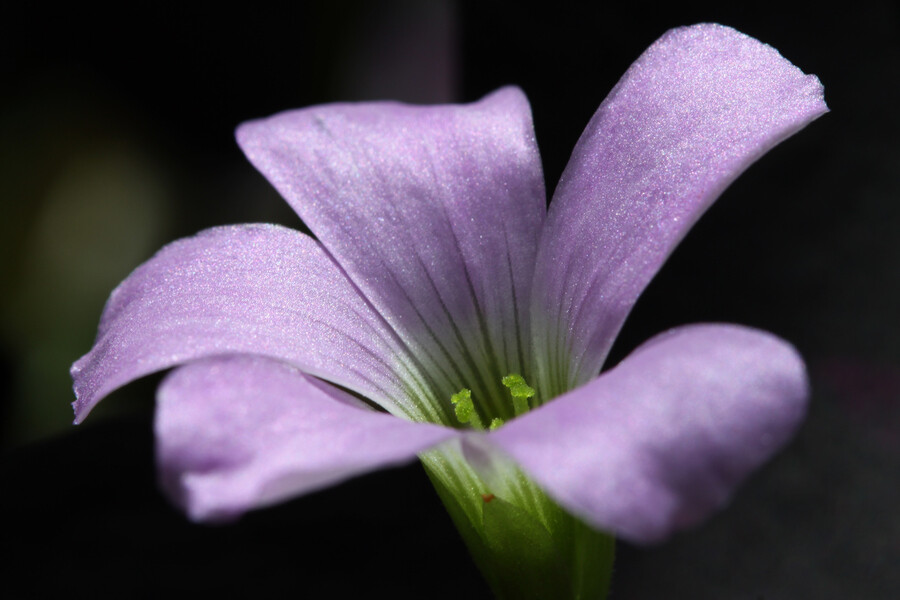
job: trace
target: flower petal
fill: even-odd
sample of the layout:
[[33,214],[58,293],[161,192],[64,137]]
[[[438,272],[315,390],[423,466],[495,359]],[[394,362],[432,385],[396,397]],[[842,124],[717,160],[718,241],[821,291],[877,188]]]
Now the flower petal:
[[251,161],[283,195],[318,238],[439,383],[438,397],[447,398],[465,385],[480,397],[506,373],[524,371],[528,352],[527,315],[538,235],[544,218],[546,205],[540,161],[534,137],[529,106],[520,89],[506,88],[470,105],[414,106],[392,103],[335,104],[306,108],[243,124],[237,131],[237,140]]
[[415,423],[372,410],[353,397],[312,378],[283,363],[261,357],[233,356],[194,362],[171,373],[159,388],[155,427],[161,483],[194,520],[228,520],[254,508],[265,506],[337,483],[364,472],[413,461],[416,454],[458,434],[454,430],[430,424]]
[[726,26],[707,24],[668,31],[636,61],[598,109],[578,143],[554,196],[538,255],[533,302],[533,330],[536,344],[552,355],[541,374],[558,392],[587,382],[598,373],[616,335],[640,293],[690,227],[729,184],[766,151],[827,111],[818,78],[803,74],[774,49]]
[[776,452],[793,434],[804,415],[808,388],[803,362],[791,346],[769,334],[736,326],[698,325],[669,331],[644,344],[615,368],[594,381],[505,425],[484,439],[514,460],[553,498],[592,525],[638,543],[657,542],[673,532],[697,523],[726,502],[734,487]]
[[416,409],[406,391],[416,379],[413,367],[405,371],[402,349],[384,324],[315,241],[295,231],[277,226],[247,225],[212,229],[170,244],[134,272],[112,293],[101,319],[97,340],[92,350],[72,366],[76,395],[76,419],[80,422],[104,395],[138,377],[198,358],[229,353],[254,353],[281,359],[311,373],[351,389],[392,410],[414,414]]

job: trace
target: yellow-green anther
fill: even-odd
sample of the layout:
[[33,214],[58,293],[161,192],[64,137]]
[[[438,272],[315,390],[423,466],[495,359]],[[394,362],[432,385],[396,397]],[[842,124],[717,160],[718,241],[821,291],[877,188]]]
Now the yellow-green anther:
[[503,385],[509,388],[513,386],[518,384],[525,383],[524,378],[520,375],[515,373],[511,373],[503,377],[502,380]]
[[523,414],[529,410],[529,405],[528,400],[535,396],[535,390],[529,386],[521,375],[513,373],[503,377],[502,381],[503,385],[509,389],[513,399],[513,403],[516,416]]
[[474,406],[471,396],[471,390],[464,388],[459,392],[451,396],[451,402],[454,406],[455,410],[455,414],[459,422],[463,424],[470,423],[475,429],[483,430],[484,427]]
[[503,420],[499,418],[493,418],[489,426],[489,428],[491,431],[495,430],[504,424]]

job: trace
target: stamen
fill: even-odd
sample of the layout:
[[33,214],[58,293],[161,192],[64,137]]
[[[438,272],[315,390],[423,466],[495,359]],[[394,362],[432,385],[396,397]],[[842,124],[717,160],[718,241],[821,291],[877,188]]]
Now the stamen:
[[493,418],[489,426],[489,430],[493,431],[500,427],[504,424],[503,420],[499,418]]
[[521,375],[513,373],[503,377],[502,381],[503,385],[509,388],[513,401],[515,415],[518,416],[530,410],[529,399],[535,396],[535,390],[529,386]]
[[484,426],[474,406],[471,396],[471,390],[464,388],[459,392],[451,396],[451,402],[454,406],[457,419],[462,424],[470,423],[476,429],[483,430]]

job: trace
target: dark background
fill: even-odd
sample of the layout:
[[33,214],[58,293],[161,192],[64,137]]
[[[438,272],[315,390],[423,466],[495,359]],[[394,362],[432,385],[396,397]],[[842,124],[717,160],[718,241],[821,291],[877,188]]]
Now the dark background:
[[900,339],[900,141],[900,12],[892,1],[861,0],[830,11],[781,3],[768,8],[680,6],[658,11],[642,4],[573,6],[561,1],[530,6],[519,2],[297,2],[288,9],[245,7],[235,12],[189,4],[48,9],[21,5],[0,13],[0,192],[4,216],[0,225],[0,365],[5,394],[0,410],[0,546],[14,557],[0,563],[0,589],[16,597],[157,597],[178,592],[257,597],[356,597],[382,591],[395,598],[486,597],[486,589],[418,465],[375,474],[247,517],[236,525],[216,528],[190,525],[155,490],[151,435],[154,377],[111,395],[82,427],[71,428],[69,364],[89,349],[103,301],[119,280],[166,241],[223,223],[273,221],[299,227],[298,220],[243,158],[232,140],[233,127],[243,120],[313,103],[382,97],[422,102],[473,100],[503,84],[516,83],[528,94],[551,191],[579,134],[601,100],[633,60],[669,27],[704,21],[722,22],[769,43],[800,68],[821,77],[832,112],[760,160],[729,189],[682,244],[639,302],[623,331],[613,362],[649,336],[674,325],[699,321],[737,322],[770,330],[795,343],[809,363],[814,389],[809,421],[789,449],[750,480],[731,507],[702,527],[655,549],[620,547],[613,598],[883,599],[900,597]]

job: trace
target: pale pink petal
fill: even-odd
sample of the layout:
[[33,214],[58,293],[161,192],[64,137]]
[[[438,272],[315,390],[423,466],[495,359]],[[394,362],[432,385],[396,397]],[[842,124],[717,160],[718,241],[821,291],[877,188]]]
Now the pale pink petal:
[[554,196],[538,254],[533,301],[533,331],[538,355],[547,357],[539,365],[546,389],[558,392],[589,381],[598,373],[614,339],[640,293],[691,226],[729,184],[766,151],[827,111],[819,79],[802,73],[773,48],[728,27],[706,24],[669,31],[636,61],[598,109],[578,143]]
[[736,486],[784,445],[799,425],[805,413],[808,385],[803,362],[791,346],[767,333],[730,325],[697,325],[674,330],[650,340],[613,369],[593,381],[503,426],[483,440],[512,459],[560,504],[594,526],[638,543],[656,542],[681,529],[694,525],[725,504]]
[[271,356],[360,393],[395,412],[416,414],[414,390],[419,377],[390,331],[314,239],[292,230],[276,226],[248,225],[212,229],[168,245],[137,269],[113,292],[105,308],[94,347],[71,368],[77,399],[75,405],[77,421],[81,421],[98,401],[109,392],[141,376],[199,358],[230,353],[249,353]]
[[171,373],[159,388],[156,418],[157,457],[162,485],[194,520],[228,520],[254,508],[265,506],[335,484],[362,473],[415,460],[417,454],[458,434],[454,430],[431,424],[415,423],[373,410],[346,393],[314,379],[285,364],[261,357],[233,356],[194,362]]
[[546,205],[540,160],[534,138],[529,105],[520,90],[506,87],[476,103],[465,105],[415,106],[393,103],[332,104],[291,111],[241,125],[236,138],[251,161],[269,179],[436,380],[440,396],[448,396],[466,385],[482,398],[492,398],[503,374],[528,370],[528,307],[536,249]]

